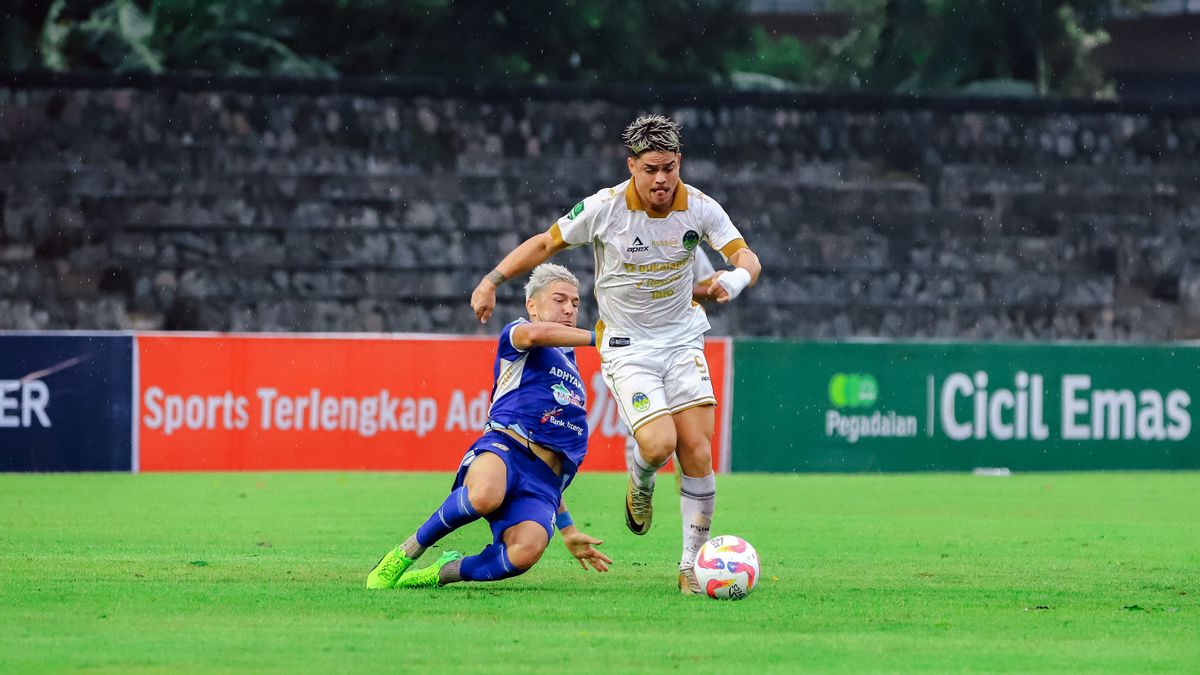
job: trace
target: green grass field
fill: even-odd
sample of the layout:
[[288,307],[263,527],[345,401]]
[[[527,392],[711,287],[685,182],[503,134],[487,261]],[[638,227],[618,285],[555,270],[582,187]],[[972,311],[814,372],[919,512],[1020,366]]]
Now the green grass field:
[[[364,577],[381,554],[415,527],[445,496],[450,475],[309,473],[303,474],[77,475],[0,475],[0,672],[83,670],[103,672],[317,671],[480,672],[729,672],[976,670],[998,671],[1195,670],[1200,667],[1200,479],[1196,474],[1043,474],[996,478],[949,475],[866,476],[736,475],[720,477],[715,532],[741,535],[758,547],[763,563],[763,582],[747,601],[727,602],[678,595],[674,585],[679,542],[678,499],[669,476],[659,483],[654,531],[642,539],[625,532],[621,510],[624,476],[584,473],[567,495],[581,528],[601,538],[615,565],[609,574],[583,573],[556,538],[540,564],[522,577],[494,584],[461,584],[437,590],[365,591]],[[471,554],[486,544],[487,528],[478,522],[442,542]]]

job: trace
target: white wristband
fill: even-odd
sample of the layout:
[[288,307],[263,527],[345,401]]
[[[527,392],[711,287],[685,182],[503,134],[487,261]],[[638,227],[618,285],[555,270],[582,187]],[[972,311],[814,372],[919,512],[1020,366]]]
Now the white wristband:
[[721,286],[728,292],[730,299],[736,298],[751,282],[751,274],[746,270],[740,267],[725,273],[718,277],[717,283]]

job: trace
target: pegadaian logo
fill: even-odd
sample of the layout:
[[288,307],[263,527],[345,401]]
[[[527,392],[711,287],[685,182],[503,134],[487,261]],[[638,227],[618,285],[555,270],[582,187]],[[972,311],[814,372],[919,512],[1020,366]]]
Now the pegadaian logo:
[[856,373],[849,374],[837,373],[830,379],[828,387],[828,394],[830,402],[836,407],[841,408],[849,407],[854,408],[872,406],[878,398],[879,392],[877,381],[873,375]]
[[863,438],[913,438],[919,432],[916,416],[902,414],[894,410],[861,410],[878,404],[880,393],[878,384],[874,375],[862,373],[837,373],[831,377],[828,387],[828,397],[835,409],[828,409],[825,414],[825,436],[829,438],[842,438],[853,445]]

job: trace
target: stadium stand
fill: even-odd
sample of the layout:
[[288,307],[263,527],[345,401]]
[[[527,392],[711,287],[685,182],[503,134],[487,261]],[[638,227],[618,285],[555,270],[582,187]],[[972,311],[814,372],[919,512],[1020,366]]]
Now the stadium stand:
[[[231,80],[177,77],[8,75],[0,87],[0,329],[186,329],[190,330],[480,332],[466,303],[475,281],[509,248],[571,208],[579,199],[626,176],[617,134],[632,115],[652,108],[669,113],[685,125],[684,180],[722,201],[772,272],[743,301],[713,312],[714,333],[805,338],[1092,339],[1142,341],[1200,338],[1200,107],[1096,102],[742,93],[720,89],[478,86],[471,91],[430,82]],[[560,257],[590,286],[591,252],[582,248]],[[499,316],[517,316],[519,288],[504,286]]]

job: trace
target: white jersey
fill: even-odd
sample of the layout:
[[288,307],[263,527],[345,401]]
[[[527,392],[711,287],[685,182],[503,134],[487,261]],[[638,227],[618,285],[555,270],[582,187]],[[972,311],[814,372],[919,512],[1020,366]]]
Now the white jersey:
[[696,247],[703,241],[727,258],[747,245],[719,203],[683,182],[677,184],[671,210],[663,217],[651,217],[643,207],[630,179],[584,199],[550,228],[551,238],[572,247],[592,243],[595,257],[595,291],[601,319],[597,326],[598,345],[603,349],[605,337],[628,338],[642,345],[679,345],[702,335],[711,327],[702,308],[691,300],[693,283],[703,277],[696,275]]
[[717,272],[708,257],[703,251],[697,251],[695,255],[694,276],[694,283],[698,284],[707,281]]

